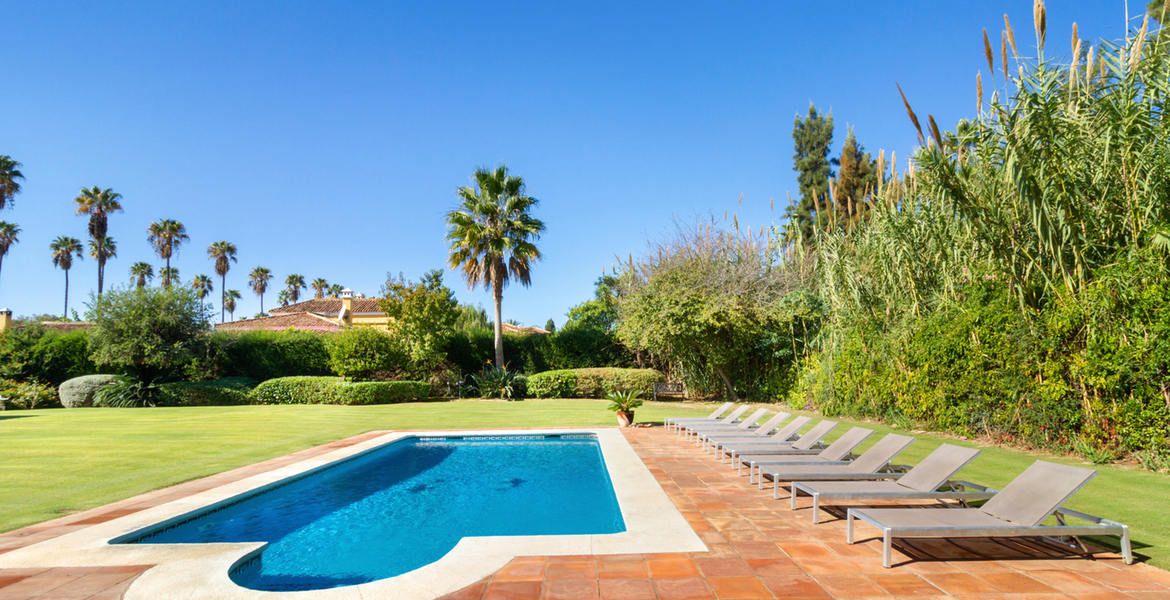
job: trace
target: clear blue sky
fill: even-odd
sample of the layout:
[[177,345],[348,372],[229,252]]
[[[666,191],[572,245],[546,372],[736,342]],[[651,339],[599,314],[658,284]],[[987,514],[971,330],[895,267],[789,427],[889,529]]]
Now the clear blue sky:
[[[945,129],[975,112],[974,74],[981,69],[990,96],[981,32],[986,26],[997,52],[1004,12],[1010,14],[1021,50],[1034,46],[1031,0],[859,2],[511,2],[131,2],[74,3],[41,0],[3,5],[4,90],[0,94],[0,151],[23,163],[24,191],[0,218],[20,225],[20,242],[3,258],[0,301],[18,315],[60,312],[65,278],[51,263],[48,244],[60,234],[85,239],[85,219],[74,215],[72,199],[83,186],[109,187],[122,194],[125,211],[109,218],[119,255],[107,265],[107,283],[126,284],[133,261],[160,263],[145,239],[148,223],[166,217],[184,222],[192,238],[173,262],[185,283],[199,273],[214,275],[205,248],[226,239],[240,248],[227,285],[244,293],[236,317],[257,313],[260,303],[247,287],[247,271],[256,266],[269,267],[280,282],[291,271],[376,295],[388,271],[413,279],[446,263],[444,216],[476,167],[504,162],[527,182],[547,229],[531,289],[513,285],[504,291],[503,317],[538,326],[591,296],[593,281],[619,257],[638,251],[669,228],[671,218],[731,211],[756,228],[780,222],[788,192],[796,193],[791,134],[793,119],[812,102],[835,115],[837,150],[849,124],[869,150],[895,150],[903,168],[916,139],[893,83],[899,81],[920,117],[931,112]],[[1050,1],[1048,48],[1067,54],[1073,20],[1085,39],[1119,38],[1125,30],[1123,1]],[[87,257],[71,271],[71,306],[79,310],[96,284],[96,262]],[[461,301],[492,306],[488,293],[468,291],[459,274],[448,271],[445,279]]]

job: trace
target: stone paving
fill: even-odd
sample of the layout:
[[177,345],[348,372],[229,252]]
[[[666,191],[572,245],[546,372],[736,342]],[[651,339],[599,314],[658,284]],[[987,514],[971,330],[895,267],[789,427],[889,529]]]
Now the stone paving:
[[[1099,551],[1092,560],[1035,540],[927,540],[895,545],[894,568],[883,569],[880,560],[880,541],[859,525],[857,545],[845,545],[843,511],[829,507],[818,525],[813,525],[807,501],[793,513],[786,497],[773,501],[771,489],[759,490],[716,459],[660,427],[622,430],[631,444],[707,546],[709,552],[685,554],[519,557],[493,575],[442,600],[669,600],[783,598],[831,598],[954,597],[973,600],[1049,600],[1170,599],[1170,573],[1143,564],[1125,566],[1117,556]],[[41,541],[370,439],[378,434],[373,432],[0,535],[0,553]],[[116,568],[97,565],[88,568],[0,569],[0,600],[116,600],[149,565]]]

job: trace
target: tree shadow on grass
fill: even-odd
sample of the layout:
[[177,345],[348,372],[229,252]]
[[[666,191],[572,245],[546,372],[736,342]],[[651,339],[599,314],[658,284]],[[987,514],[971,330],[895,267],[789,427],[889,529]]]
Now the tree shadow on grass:
[[38,415],[16,415],[0,414],[0,421],[13,419],[33,417]]

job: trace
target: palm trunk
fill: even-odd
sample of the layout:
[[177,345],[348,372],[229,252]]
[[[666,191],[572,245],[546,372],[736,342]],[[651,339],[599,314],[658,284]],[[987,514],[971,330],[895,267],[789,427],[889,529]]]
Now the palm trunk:
[[496,280],[492,285],[493,289],[495,320],[494,332],[495,352],[496,363],[498,367],[505,368],[503,347],[502,328],[502,312],[501,308],[502,302],[502,282]]
[[226,300],[226,272],[221,277],[221,323],[225,322],[224,321],[224,300]]
[[261,314],[264,314],[263,295],[263,293],[260,294],[261,310]]
[[99,249],[98,278],[98,297],[100,298],[102,294],[103,290],[104,276],[104,265],[105,261],[101,254]]
[[170,258],[169,253],[166,259],[167,278],[166,276],[165,280],[165,286],[169,291],[172,283],[170,277]]
[[65,299],[64,306],[63,319],[61,320],[66,320],[68,317],[68,298],[69,284],[68,269],[65,269]]

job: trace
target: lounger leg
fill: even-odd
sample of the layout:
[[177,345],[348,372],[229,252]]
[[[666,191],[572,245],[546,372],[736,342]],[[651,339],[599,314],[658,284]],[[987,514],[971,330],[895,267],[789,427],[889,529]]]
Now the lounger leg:
[[847,509],[847,531],[846,542],[850,545],[854,543],[854,517],[852,509]]
[[794,511],[797,510],[797,497],[798,493],[794,483],[792,484],[790,498],[790,510]]
[[[742,469],[743,463],[742,461],[738,461],[737,466],[737,476],[742,476]],[[735,456],[733,452],[732,456],[732,460],[735,461]],[[750,479],[749,482],[750,484]]]
[[886,568],[891,568],[892,564],[892,538],[890,529],[884,529],[883,550],[883,566]]
[[774,477],[773,482],[773,486],[774,500],[778,500],[778,491],[779,487],[778,482],[778,478]]
[[819,494],[814,493],[812,496],[813,523],[818,525],[819,521]]
[[1124,561],[1126,565],[1133,564],[1133,557],[1128,526],[1122,525],[1121,546]]

